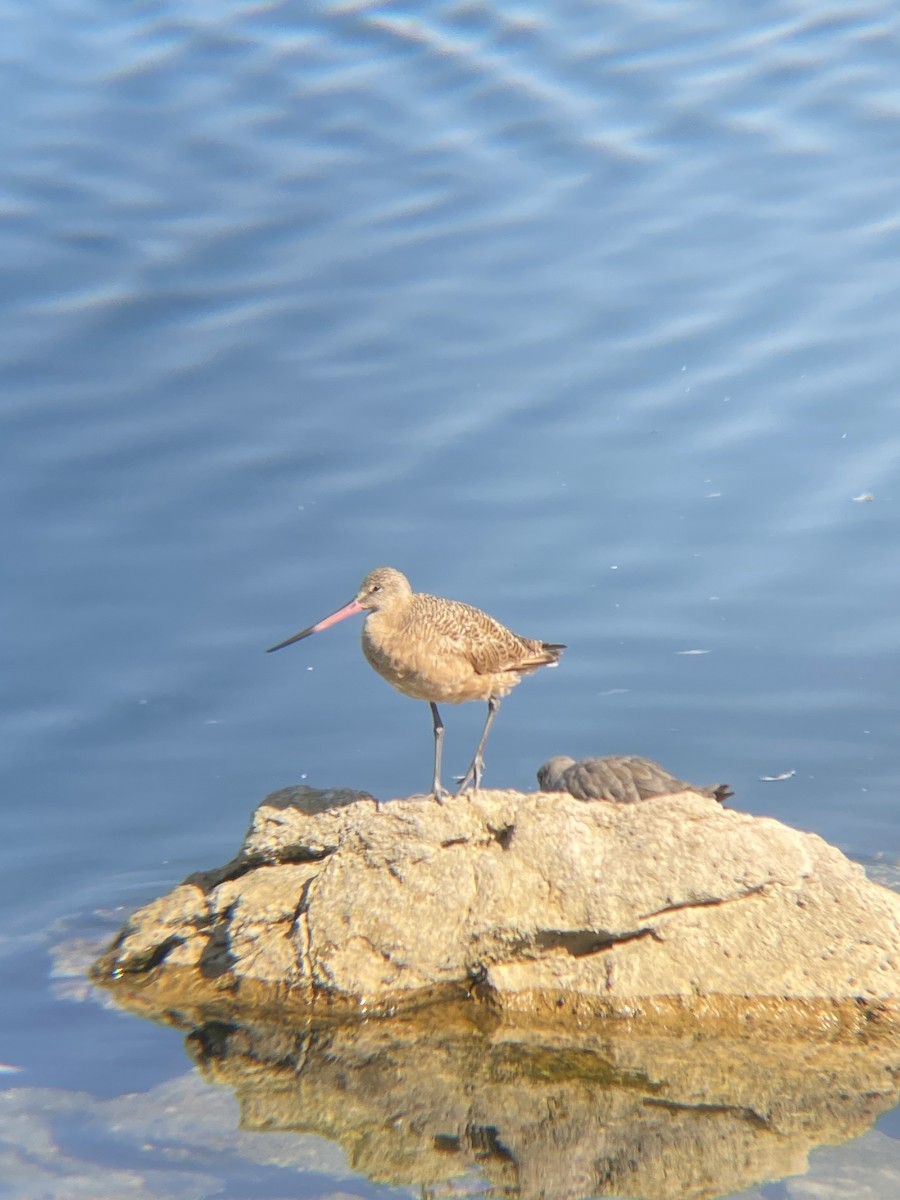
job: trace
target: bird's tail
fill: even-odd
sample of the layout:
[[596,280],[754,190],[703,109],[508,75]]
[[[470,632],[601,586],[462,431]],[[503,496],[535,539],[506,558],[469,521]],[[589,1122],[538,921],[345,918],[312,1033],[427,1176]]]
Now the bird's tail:
[[527,658],[517,661],[509,666],[501,669],[520,674],[529,674],[544,666],[555,666],[566,646],[562,644],[539,643],[536,650]]

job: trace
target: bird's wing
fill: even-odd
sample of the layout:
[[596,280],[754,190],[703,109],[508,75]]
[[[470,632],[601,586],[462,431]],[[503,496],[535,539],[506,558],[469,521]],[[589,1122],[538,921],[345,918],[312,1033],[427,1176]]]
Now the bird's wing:
[[477,674],[491,674],[506,671],[529,671],[553,661],[558,657],[559,650],[546,651],[541,642],[521,637],[505,627],[488,614],[462,602],[441,599],[419,593],[415,598],[420,609],[427,609],[429,628],[442,653],[462,655]]
[[632,803],[641,798],[626,760],[611,756],[607,758],[592,758],[581,760],[566,772],[566,782],[569,791],[579,799],[597,798],[619,803]]

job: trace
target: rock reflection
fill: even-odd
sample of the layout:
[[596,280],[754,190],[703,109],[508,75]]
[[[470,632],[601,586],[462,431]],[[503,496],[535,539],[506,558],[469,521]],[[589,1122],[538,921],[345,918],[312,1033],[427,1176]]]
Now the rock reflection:
[[280,1023],[238,1024],[217,1020],[196,1024],[186,1039],[189,1051],[206,1079],[234,1088],[245,1131],[309,1131],[339,1142],[353,1167],[379,1182],[438,1191],[477,1167],[486,1182],[477,1191],[548,1200],[610,1195],[658,1200],[715,1197],[806,1170],[808,1152],[818,1144],[836,1144],[863,1133],[900,1096],[900,1054],[896,1034],[867,1031],[797,1040],[698,1035],[655,1037],[630,1025],[569,1029],[516,1027],[461,1005],[397,1019],[290,1027]]

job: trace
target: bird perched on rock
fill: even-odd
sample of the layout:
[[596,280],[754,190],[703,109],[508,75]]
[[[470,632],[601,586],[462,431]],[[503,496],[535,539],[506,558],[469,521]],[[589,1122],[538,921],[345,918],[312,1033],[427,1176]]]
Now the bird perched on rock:
[[440,777],[443,726],[436,702],[487,701],[488,715],[472,762],[462,780],[459,792],[471,783],[477,789],[481,783],[484,747],[501,699],[525,676],[541,667],[555,665],[566,646],[529,639],[514,633],[486,613],[464,603],[413,591],[406,577],[398,570],[384,566],[371,571],[362,582],[355,598],[331,615],[269,649],[274,652],[357,613],[366,613],[362,634],[362,649],[371,666],[401,693],[430,703],[435,745],[432,791],[440,802],[444,795]]
[[721,803],[733,794],[730,786],[722,784],[699,787],[679,780],[654,761],[636,756],[611,756],[586,758],[577,762],[568,756],[556,756],[544,763],[536,773],[540,789],[545,792],[564,791],[581,800],[601,799],[617,803],[632,803],[658,796],[690,790],[714,799]]

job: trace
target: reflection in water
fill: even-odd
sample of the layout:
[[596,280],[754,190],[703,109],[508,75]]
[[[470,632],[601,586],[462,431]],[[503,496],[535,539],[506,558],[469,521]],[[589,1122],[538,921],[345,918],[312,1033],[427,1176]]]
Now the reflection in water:
[[625,1024],[560,1029],[513,1026],[470,1008],[448,1007],[413,1016],[353,1023],[288,1026],[282,1023],[238,1024],[181,1015],[174,1023],[191,1028],[186,1046],[207,1080],[234,1088],[245,1131],[309,1131],[339,1142],[353,1167],[380,1182],[436,1189],[478,1167],[491,1194],[570,1199],[596,1195],[651,1198],[709,1198],[806,1170],[808,1152],[818,1144],[842,1142],[863,1132],[900,1097],[900,1043],[895,1029],[828,1035],[824,1027],[807,1040],[690,1036],[660,1037]]

